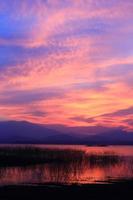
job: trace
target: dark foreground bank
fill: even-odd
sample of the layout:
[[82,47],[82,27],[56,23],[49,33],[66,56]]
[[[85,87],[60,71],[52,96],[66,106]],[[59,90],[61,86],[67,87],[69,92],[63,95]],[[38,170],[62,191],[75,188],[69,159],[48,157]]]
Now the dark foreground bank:
[[6,200],[11,199],[18,200],[24,199],[33,199],[31,200],[38,199],[36,200],[43,199],[81,199],[100,200],[98,199],[106,200],[110,199],[114,200],[123,199],[133,199],[133,181],[126,181],[128,182],[123,181],[123,182],[108,184],[99,184],[79,185],[53,185],[49,184],[45,185],[29,185],[9,186],[1,186],[0,189],[0,200]]

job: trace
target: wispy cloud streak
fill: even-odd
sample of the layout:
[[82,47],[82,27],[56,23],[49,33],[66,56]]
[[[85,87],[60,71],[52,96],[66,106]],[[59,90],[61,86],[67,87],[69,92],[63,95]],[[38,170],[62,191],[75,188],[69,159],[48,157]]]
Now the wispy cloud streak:
[[70,126],[94,126],[121,127],[127,130],[133,130],[133,125],[132,121],[133,91],[133,28],[132,24],[133,18],[133,0],[112,0],[108,1],[104,0],[43,0],[27,0],[19,1],[1,0],[0,3],[0,107],[1,119],[27,120],[47,124],[60,124]]

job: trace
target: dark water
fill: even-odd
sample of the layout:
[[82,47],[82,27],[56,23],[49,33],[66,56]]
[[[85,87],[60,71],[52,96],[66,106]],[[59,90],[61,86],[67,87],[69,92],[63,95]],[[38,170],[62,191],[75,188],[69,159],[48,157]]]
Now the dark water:
[[0,167],[0,185],[11,184],[32,184],[55,183],[63,183],[68,184],[77,183],[82,184],[87,183],[108,182],[112,180],[116,180],[120,181],[124,179],[133,179],[133,146],[116,146],[98,147],[76,146],[68,145],[70,146],[62,145],[35,145],[40,148],[45,148],[64,149],[69,150],[73,149],[78,151],[79,150],[85,151],[85,155],[93,155],[93,154],[98,156],[111,154],[117,156],[117,159],[109,160],[102,160],[95,161],[95,159],[89,160],[84,159],[80,162],[74,159],[70,162],[66,163],[60,162],[54,162],[42,164],[38,164],[29,166],[17,167],[16,166],[12,167]]

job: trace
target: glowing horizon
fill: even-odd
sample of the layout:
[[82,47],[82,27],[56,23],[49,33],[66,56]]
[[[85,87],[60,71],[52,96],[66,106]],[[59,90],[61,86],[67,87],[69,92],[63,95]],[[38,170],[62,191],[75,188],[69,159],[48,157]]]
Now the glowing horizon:
[[8,0],[1,0],[0,3],[0,120],[25,120],[36,123],[45,124],[55,124],[69,126],[93,126],[118,127],[128,131],[133,131],[133,33],[133,1],[129,0],[109,0],[75,0],[25,0],[21,1],[17,0],[12,1]]

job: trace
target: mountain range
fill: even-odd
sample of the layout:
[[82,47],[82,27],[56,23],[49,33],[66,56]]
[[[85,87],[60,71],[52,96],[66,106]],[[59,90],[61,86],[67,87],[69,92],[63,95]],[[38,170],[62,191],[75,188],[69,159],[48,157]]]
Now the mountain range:
[[26,143],[33,144],[37,143],[40,144],[79,144],[98,145],[119,144],[125,144],[123,145],[129,144],[133,145],[133,132],[127,132],[120,129],[105,129],[105,132],[103,128],[102,128],[100,133],[93,134],[89,132],[87,133],[89,134],[84,134],[78,133],[78,128],[76,128],[77,132],[77,134],[75,133],[64,131],[55,130],[49,126],[48,127],[43,125],[34,124],[29,122],[23,121],[1,121],[0,124],[0,143],[3,144],[18,144],[28,144]]

